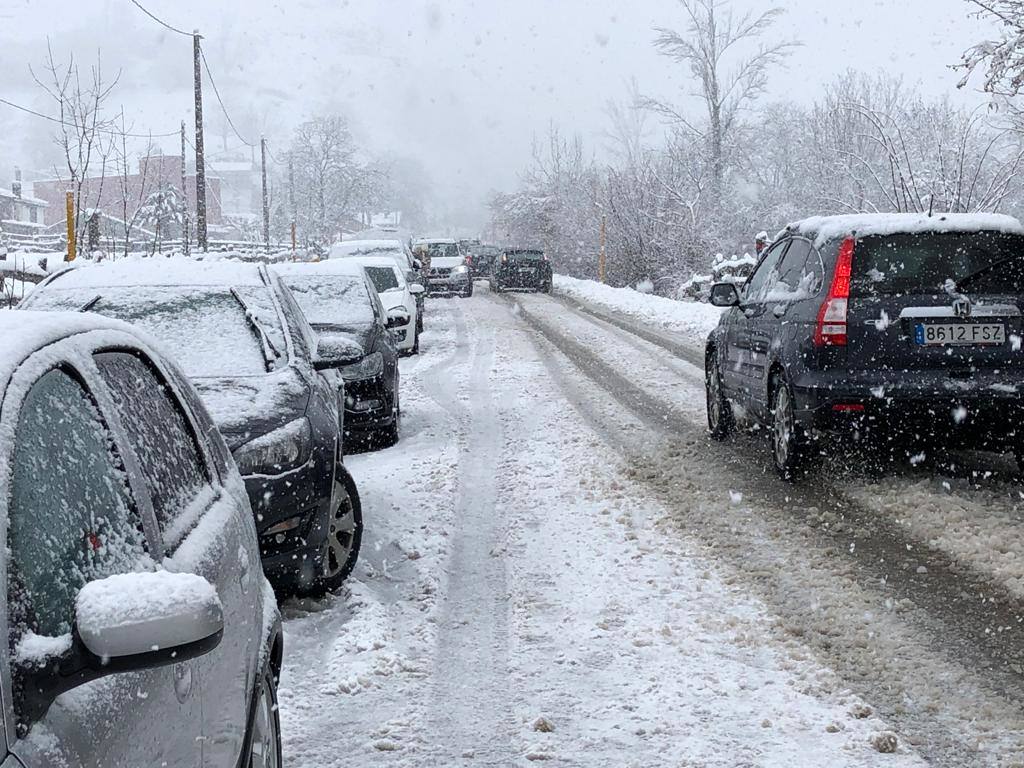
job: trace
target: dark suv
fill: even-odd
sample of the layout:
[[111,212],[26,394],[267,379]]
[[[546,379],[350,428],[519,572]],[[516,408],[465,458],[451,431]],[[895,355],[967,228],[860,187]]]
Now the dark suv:
[[493,260],[489,281],[492,292],[499,292],[510,290],[529,290],[550,293],[552,288],[552,271],[550,263],[543,251],[527,249],[505,249]]
[[344,393],[339,379],[329,380],[316,369],[331,367],[332,361],[312,358],[317,345],[312,331],[281,278],[256,265],[175,258],[119,261],[64,270],[43,281],[21,305],[26,309],[86,310],[130,322],[154,335],[175,358],[202,396],[243,476],[256,522],[264,570],[274,587],[286,593],[320,593],[338,588],[356,563],[363,521],[357,490],[342,462],[341,435]]
[[1024,471],[1024,434],[1020,390],[1024,388],[1021,305],[1024,301],[1024,229],[1017,220],[1006,216],[954,214],[933,215],[894,214],[811,218],[786,227],[739,290],[732,284],[715,284],[711,303],[730,308],[706,341],[706,385],[711,436],[721,440],[732,430],[737,416],[769,428],[776,469],[789,480],[821,452],[821,438],[830,433],[868,437],[887,447],[922,438],[953,446],[1012,452]]

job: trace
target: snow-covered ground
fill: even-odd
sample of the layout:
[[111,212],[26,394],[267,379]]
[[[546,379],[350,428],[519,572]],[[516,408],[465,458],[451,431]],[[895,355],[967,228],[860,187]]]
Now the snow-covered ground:
[[659,328],[681,334],[692,340],[699,340],[701,347],[709,332],[717,325],[723,310],[705,303],[679,301],[637,291],[631,288],[617,288],[587,280],[583,280],[555,274],[553,284],[557,294],[582,301],[599,308],[632,318]]
[[[927,764],[898,734],[895,754],[879,755],[883,737],[897,727],[884,721],[805,645],[798,632],[779,633],[780,618],[698,539],[673,522],[676,513],[637,479],[635,467],[591,426],[552,373],[555,359],[524,320],[516,306],[482,292],[472,300],[430,301],[421,357],[403,360],[404,437],[395,448],[348,459],[363,495],[367,529],[362,560],[343,595],[320,602],[286,603],[286,661],[280,696],[287,764],[300,767],[345,766],[527,765],[537,761],[583,766],[906,766]],[[722,489],[727,508],[739,504]]]

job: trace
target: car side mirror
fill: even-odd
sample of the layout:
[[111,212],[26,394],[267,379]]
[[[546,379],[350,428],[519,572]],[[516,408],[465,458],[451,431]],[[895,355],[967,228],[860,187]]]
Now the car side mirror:
[[365,352],[360,344],[345,336],[339,335],[323,335],[318,338],[316,353],[314,360],[314,369],[319,370],[338,369],[356,363],[365,356]]
[[423,285],[417,282],[413,283],[408,283],[408,289],[410,294],[417,295],[424,293],[425,289]]
[[414,269],[418,271],[422,269],[423,268],[423,264],[421,260],[419,259],[414,259],[413,261],[413,265]]
[[386,328],[391,329],[406,325],[410,322],[411,318],[408,312],[399,306],[390,310],[387,315]]
[[23,677],[21,710],[30,721],[41,717],[58,696],[81,685],[112,674],[141,670],[178,663],[204,655],[219,646],[224,630],[223,608],[214,586],[197,574],[156,571],[115,575],[87,583],[77,596],[73,631],[68,639],[32,637],[33,642],[22,641],[15,649],[15,668]]
[[717,283],[712,286],[709,299],[710,303],[714,306],[723,307],[728,307],[737,306],[740,302],[739,294],[734,283]]

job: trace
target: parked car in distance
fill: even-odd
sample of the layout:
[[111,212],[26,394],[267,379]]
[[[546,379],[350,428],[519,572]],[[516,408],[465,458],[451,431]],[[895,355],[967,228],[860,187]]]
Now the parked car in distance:
[[352,258],[361,259],[365,258],[388,257],[395,261],[403,272],[406,283],[411,286],[420,286],[423,290],[414,292],[417,308],[416,314],[417,332],[422,333],[424,326],[426,287],[426,279],[423,273],[423,264],[402,240],[352,240],[333,244],[330,251],[330,259]]
[[339,367],[348,361],[314,356],[314,335],[285,285],[264,267],[227,261],[173,258],[169,259],[127,259],[64,270],[44,280],[21,306],[26,309],[84,309],[125,320],[150,332],[170,350],[203,397],[230,449],[245,481],[255,517],[265,572],[272,583],[282,593],[319,594],[337,589],[355,565],[361,540],[362,514],[357,489],[343,463],[342,442],[344,392],[340,378],[329,379],[320,369]]
[[414,248],[418,248],[425,253],[427,260],[424,266],[427,270],[428,290],[431,295],[442,294],[457,294],[465,298],[471,297],[473,293],[473,282],[466,256],[454,239],[421,239],[414,241]]
[[318,347],[337,351],[331,354],[344,357],[347,363],[338,370],[344,379],[345,397],[344,437],[346,449],[394,445],[399,440],[401,414],[398,352],[391,334],[392,329],[414,327],[413,319],[401,304],[386,311],[375,287],[359,260],[344,259],[315,263],[280,264],[276,267],[318,337]]
[[90,314],[0,311],[0,432],[0,516],[3,520],[0,572],[7,578],[2,620],[9,633],[3,668],[7,748],[25,768],[237,765],[280,765],[281,748],[276,689],[282,658],[281,620],[270,588],[260,571],[260,554],[248,496],[230,454],[194,388],[164,352],[127,324]]
[[491,272],[495,260],[501,255],[502,249],[496,246],[476,244],[470,246],[468,250],[469,257],[469,263],[471,274],[474,279],[484,278],[488,278]]
[[400,267],[390,257],[360,257],[353,260],[362,266],[370,279],[389,318],[392,310],[400,309],[407,313],[410,319],[406,325],[391,325],[390,332],[398,351],[405,354],[419,354],[419,331],[417,298],[425,292],[423,286],[417,283],[408,283]]
[[712,287],[711,303],[728,308],[706,342],[706,376],[710,435],[721,440],[733,429],[739,410],[753,423],[769,427],[775,468],[784,479],[796,476],[823,450],[825,435],[868,437],[886,448],[919,438],[941,445],[1013,452],[1024,472],[1024,410],[1019,392],[1024,385],[1020,300],[1024,290],[1024,226],[1008,216],[955,214],[893,214],[811,218],[789,225],[764,255],[742,289],[723,283]]
[[494,260],[489,279],[491,290],[495,292],[502,292],[508,290],[529,290],[550,293],[552,288],[552,271],[550,263],[543,251],[528,249],[503,249],[500,255]]

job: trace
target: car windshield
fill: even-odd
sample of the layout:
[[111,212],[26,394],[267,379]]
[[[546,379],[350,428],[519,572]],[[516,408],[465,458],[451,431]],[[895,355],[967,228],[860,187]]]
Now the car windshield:
[[854,296],[889,295],[944,292],[948,279],[976,291],[1003,290],[1014,292],[1019,289],[1024,258],[1024,236],[988,231],[972,232],[903,234],[865,237],[857,241],[854,252],[851,292]]
[[[36,292],[31,309],[42,310],[78,310],[86,306],[89,311],[129,322],[152,334],[179,362],[189,377],[230,377],[262,374],[267,371],[269,357],[277,368],[287,362],[287,346],[282,326],[269,289],[249,286],[235,288],[200,286],[116,286],[95,288],[50,288]],[[248,317],[244,304],[255,317]],[[260,330],[267,336],[265,345]]]
[[399,290],[403,287],[400,282],[399,274],[395,268],[386,266],[366,266],[365,270],[379,293]]
[[365,281],[360,276],[319,274],[315,275],[289,275],[284,276],[284,280],[309,323],[315,328],[328,327],[335,329],[356,331],[364,329],[375,322],[375,315]]
[[451,243],[433,243],[428,245],[428,253],[430,258],[458,258],[460,254],[457,244]]

